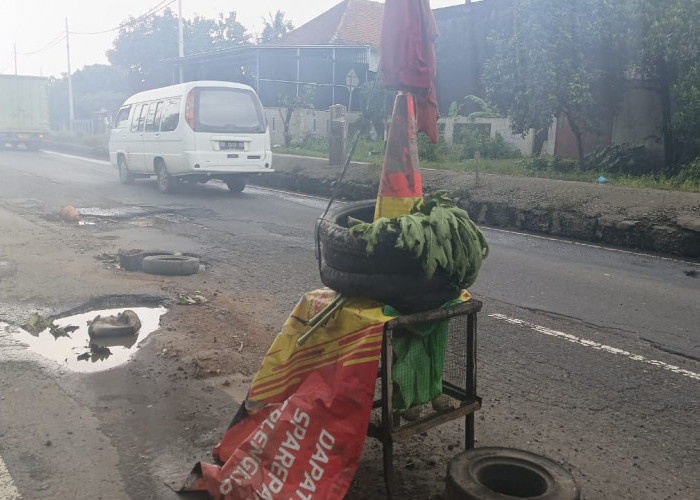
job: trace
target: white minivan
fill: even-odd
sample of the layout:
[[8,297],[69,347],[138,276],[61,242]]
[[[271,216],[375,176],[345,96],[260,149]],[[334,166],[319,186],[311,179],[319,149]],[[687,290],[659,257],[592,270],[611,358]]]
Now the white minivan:
[[132,183],[135,178],[155,175],[160,192],[169,192],[176,181],[206,182],[212,178],[224,181],[232,193],[244,190],[248,174],[271,173],[272,154],[269,131],[262,106],[256,92],[248,85],[219,81],[194,81],[137,93],[127,99],[119,110],[110,133],[109,145],[110,163],[119,169],[120,181],[125,184]]

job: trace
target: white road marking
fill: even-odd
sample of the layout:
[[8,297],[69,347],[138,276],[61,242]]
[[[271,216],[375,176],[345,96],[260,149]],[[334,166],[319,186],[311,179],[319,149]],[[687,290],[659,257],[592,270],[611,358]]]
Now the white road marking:
[[12,478],[9,474],[6,467],[4,462],[0,456],[0,498],[6,500],[17,500],[21,499],[21,497],[13,482]]
[[700,267],[700,263],[688,261],[677,258],[651,254],[615,248],[579,241],[575,241],[568,239],[523,232],[492,227],[483,225],[482,228],[490,231],[527,237],[549,241],[568,244],[572,245],[613,252],[673,262],[691,266]]
[[511,318],[501,314],[490,314],[489,317],[516,325],[522,326],[546,335],[559,338],[567,341],[573,343],[608,353],[625,357],[631,360],[658,367],[671,372],[700,381],[700,374],[660,361],[647,358],[643,356],[593,341],[581,338],[574,335],[530,323],[519,319]]
[[52,151],[46,150],[42,150],[43,153],[51,155],[74,159],[105,166],[111,166],[111,163],[109,161],[90,158],[88,157],[74,155]]

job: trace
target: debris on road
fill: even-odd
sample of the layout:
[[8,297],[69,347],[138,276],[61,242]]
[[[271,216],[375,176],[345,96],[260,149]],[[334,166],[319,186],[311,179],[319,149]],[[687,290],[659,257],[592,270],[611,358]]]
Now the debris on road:
[[141,327],[141,323],[137,314],[131,310],[126,310],[115,316],[102,317],[98,315],[89,323],[88,334],[91,338],[135,335]]
[[62,208],[60,212],[60,218],[65,222],[78,223],[80,219],[78,212],[73,206],[67,205]]
[[199,272],[200,264],[199,258],[185,255],[153,255],[142,258],[142,271],[149,274],[173,276],[183,276],[195,274]]
[[53,322],[47,318],[44,317],[38,313],[33,313],[29,318],[27,324],[23,328],[29,332],[33,334],[37,334],[52,326]]
[[177,305],[197,305],[202,304],[207,302],[207,298],[200,293],[199,291],[195,291],[193,295],[183,294],[179,294],[177,298]]

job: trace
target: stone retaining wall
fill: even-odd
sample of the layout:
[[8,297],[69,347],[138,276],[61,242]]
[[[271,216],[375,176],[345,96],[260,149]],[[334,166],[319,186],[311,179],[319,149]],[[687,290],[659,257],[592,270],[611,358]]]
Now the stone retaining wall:
[[[519,178],[481,174],[477,183],[473,173],[432,170],[422,170],[424,192],[446,189],[478,224],[507,228],[627,248],[700,259],[700,193],[690,193],[618,187],[593,183],[572,182],[529,178]],[[330,196],[343,167],[329,165],[328,160],[288,155],[275,155],[273,161],[274,174],[256,176],[251,182],[259,185],[322,196]],[[378,190],[380,167],[362,163],[351,163],[336,194],[339,199],[355,200],[375,198]]]

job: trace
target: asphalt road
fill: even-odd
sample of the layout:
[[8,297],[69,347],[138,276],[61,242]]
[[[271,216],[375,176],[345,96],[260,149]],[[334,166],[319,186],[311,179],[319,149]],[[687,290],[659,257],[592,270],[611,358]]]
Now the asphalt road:
[[[492,250],[471,293],[485,303],[479,321],[479,391],[485,400],[476,431],[479,444],[520,447],[549,457],[568,467],[583,487],[586,498],[696,498],[700,487],[700,431],[696,428],[700,401],[700,289],[699,266],[694,263],[484,228]],[[252,187],[233,197],[222,183],[197,186],[169,195],[159,194],[153,181],[138,181],[134,186],[119,185],[117,172],[104,163],[45,153],[2,151],[0,155],[0,210],[7,212],[0,222],[54,218],[64,204],[92,210],[95,216],[116,219],[142,209],[145,215],[167,214],[175,224],[114,231],[110,237],[152,249],[165,243],[212,258],[233,280],[220,286],[275,295],[278,304],[269,311],[271,323],[280,323],[302,292],[320,286],[314,255],[313,224],[327,201]],[[177,447],[151,444],[152,449],[139,449],[151,428],[104,430],[111,417],[95,409],[108,393],[118,400],[119,388],[104,379],[61,375],[27,357],[0,331],[0,497],[56,498],[56,492],[73,492],[76,498],[175,498],[162,484],[162,476],[192,459],[178,456]],[[70,436],[80,435],[83,450],[99,450],[100,460],[85,452],[75,467],[99,463],[99,470],[91,470],[90,494],[75,494],[85,469],[61,476],[39,458],[57,439],[39,438],[31,427],[19,425],[29,406],[33,414],[52,414]],[[59,272],[53,286],[31,291],[28,283],[0,289],[0,323],[17,324],[39,305],[53,312],[71,309],[101,291],[62,287]],[[421,467],[400,471],[406,481],[428,480],[444,471]],[[10,266],[18,249],[8,238],[6,229],[0,239],[0,261]],[[196,381],[165,398],[202,398],[201,406],[216,404],[197,393]],[[209,446],[215,437],[181,446],[190,453]],[[22,403],[38,386],[46,396]],[[417,485],[411,498],[428,498]],[[357,475],[375,473],[364,463]],[[129,448],[115,441],[128,434]],[[141,468],[125,462],[135,457],[142,462]],[[169,468],[157,457],[164,454],[171,459]],[[77,418],[83,425],[73,429]]]

